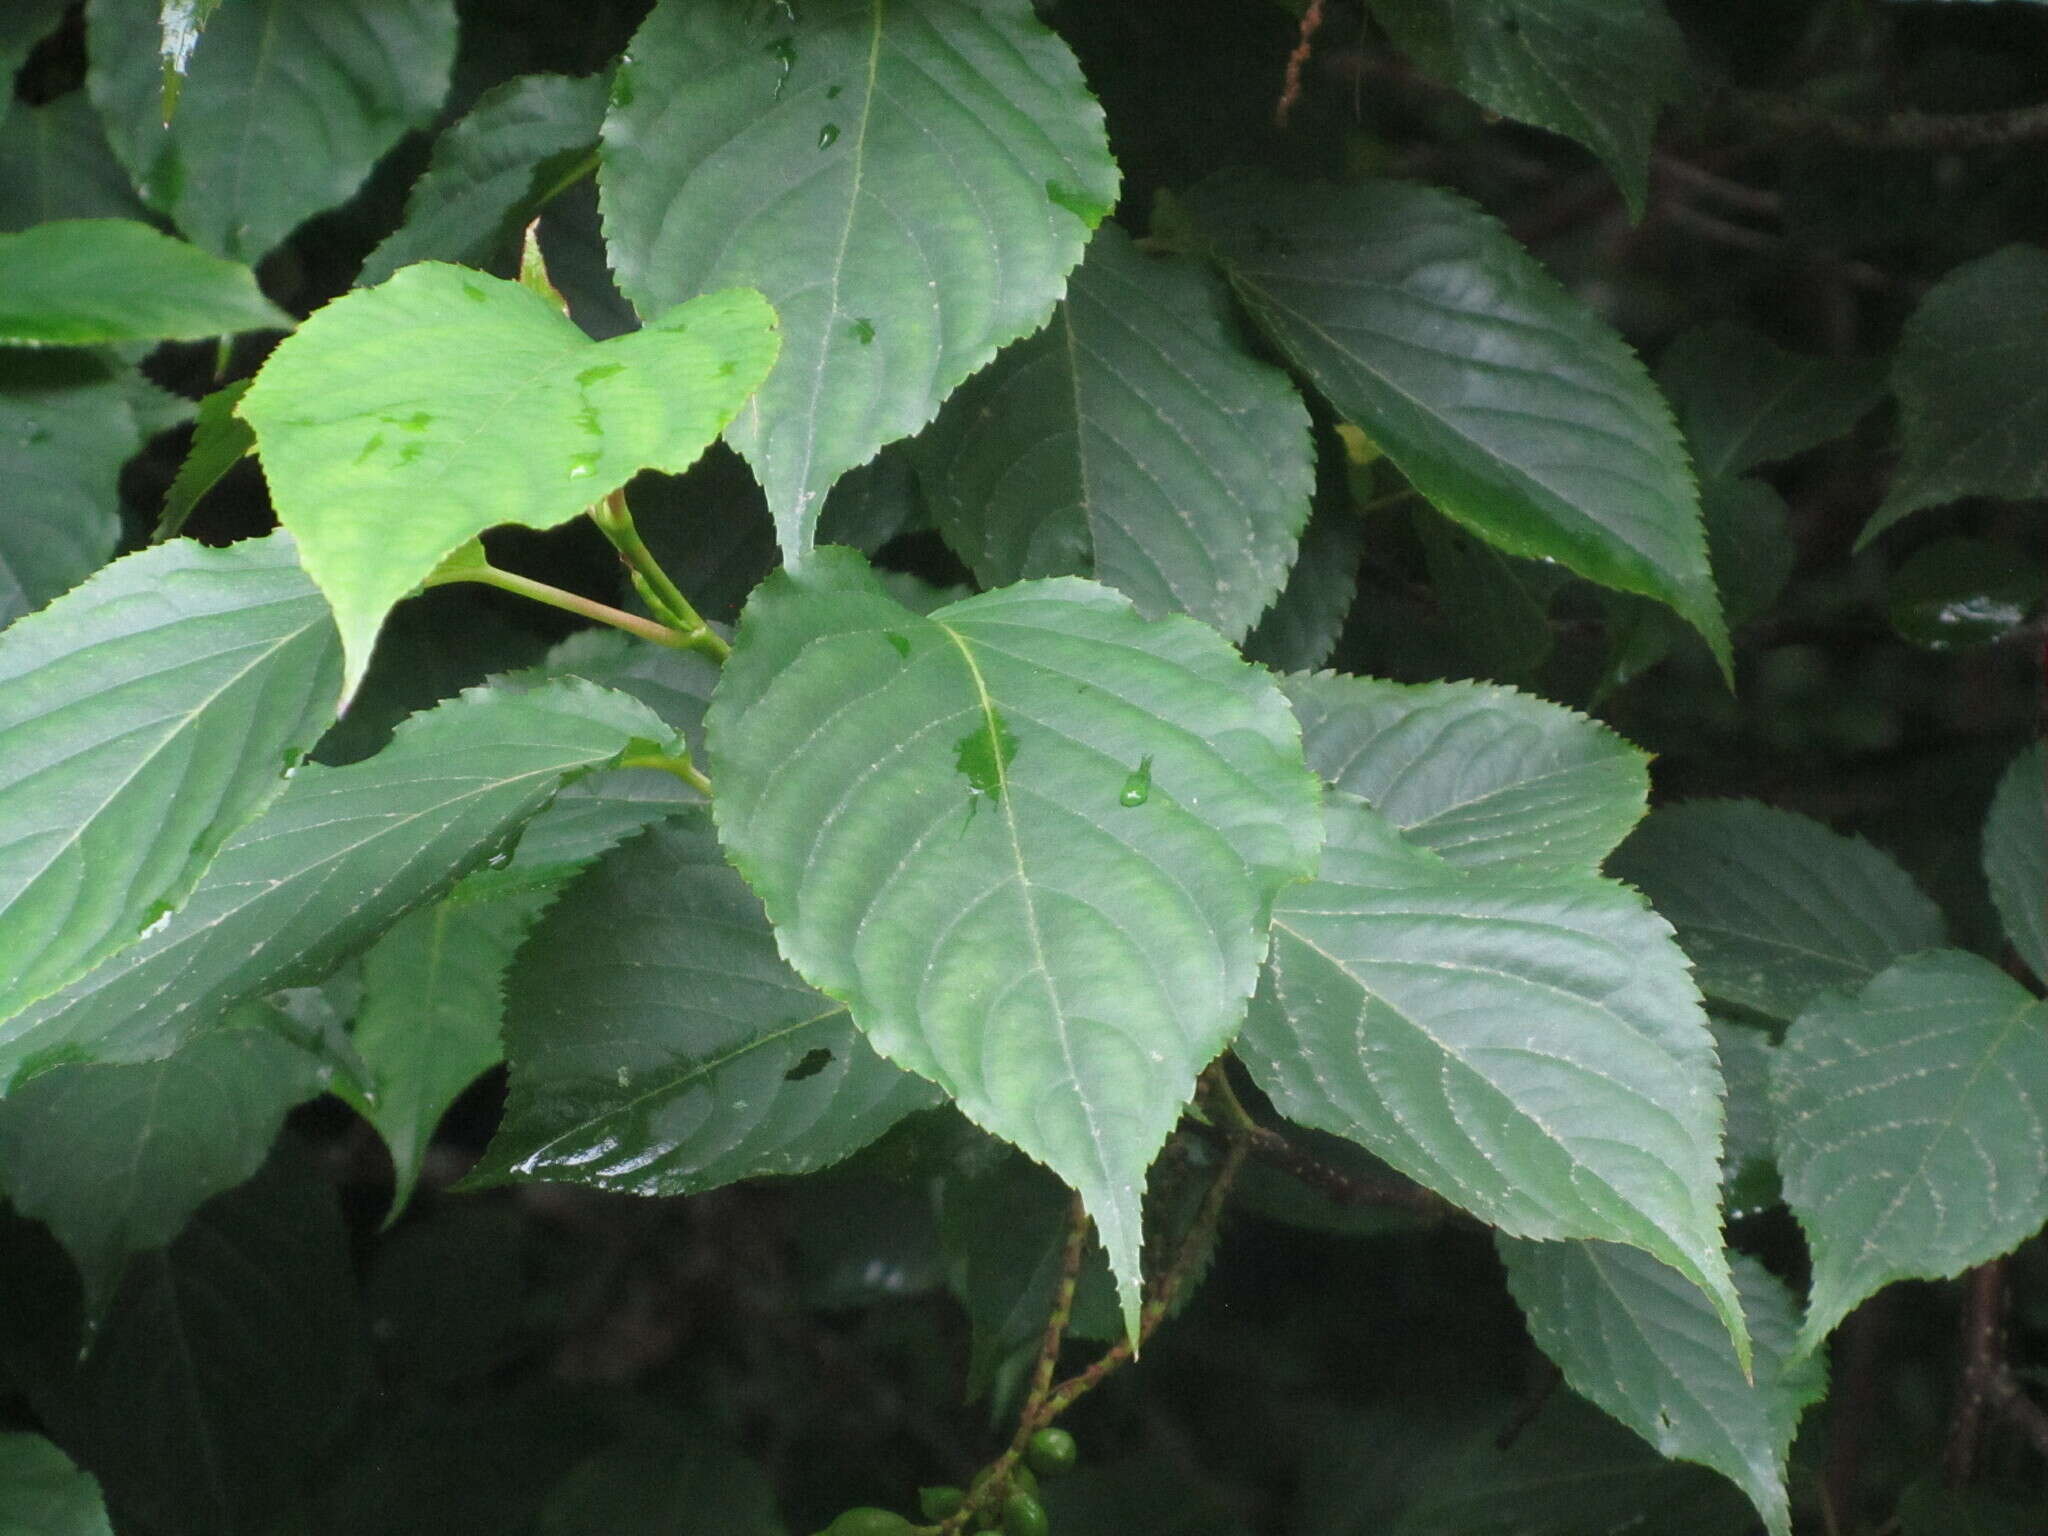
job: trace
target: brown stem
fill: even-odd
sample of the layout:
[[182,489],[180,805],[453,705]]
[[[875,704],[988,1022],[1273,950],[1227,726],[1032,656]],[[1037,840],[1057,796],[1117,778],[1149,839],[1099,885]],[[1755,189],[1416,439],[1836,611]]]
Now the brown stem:
[[1300,20],[1296,44],[1287,61],[1282,89],[1275,104],[1274,117],[1276,127],[1285,128],[1289,115],[1301,96],[1302,73],[1313,51],[1313,39],[1323,20],[1323,0],[1310,0]]
[[2012,145],[2048,137],[2048,103],[1994,111],[1950,114],[1929,113],[1910,109],[1880,116],[1861,116],[1837,112],[1798,98],[1751,90],[1731,90],[1725,95],[1737,108],[1784,134],[1825,138],[1860,149],[1913,148],[1941,150]]
[[1966,1484],[1972,1475],[1987,1408],[2011,1385],[2001,1349],[2004,1305],[2004,1260],[1995,1260],[1969,1272],[1961,1325],[1962,1368],[1943,1458],[1944,1479],[1952,1488]]
[[1842,1325],[1834,1351],[1835,1384],[1831,1390],[1825,1463],[1821,1475],[1823,1505],[1835,1518],[1852,1525],[1857,1504],[1867,1432],[1877,1409],[1891,1323],[1892,1301],[1888,1294],[1880,1294],[1852,1312]]

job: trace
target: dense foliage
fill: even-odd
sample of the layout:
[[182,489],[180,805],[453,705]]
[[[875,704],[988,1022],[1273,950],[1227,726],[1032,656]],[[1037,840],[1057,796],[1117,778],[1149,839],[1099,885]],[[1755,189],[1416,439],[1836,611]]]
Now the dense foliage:
[[2048,5],[1895,0],[85,0],[10,0],[0,35],[0,464],[0,1531],[148,1536],[750,1536],[1674,1533],[2038,1531],[2048,1476],[2048,803],[2039,506],[2048,496]]

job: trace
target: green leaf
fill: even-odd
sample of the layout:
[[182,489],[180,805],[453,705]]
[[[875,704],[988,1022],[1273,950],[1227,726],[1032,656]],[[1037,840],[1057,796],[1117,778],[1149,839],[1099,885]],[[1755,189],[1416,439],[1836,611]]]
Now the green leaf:
[[1747,325],[1724,321],[1694,328],[1679,336],[1662,355],[1656,375],[1684,433],[1702,480],[1732,476],[1791,457],[1847,433],[1884,396],[1884,367],[1882,359],[1846,359],[1797,354],[1783,349]]
[[70,0],[14,0],[7,12],[0,15],[0,87],[0,119],[4,119],[13,100],[15,77],[37,43],[61,23]]
[[1304,671],[1324,665],[1337,644],[1358,589],[1358,571],[1365,541],[1358,521],[1347,508],[1313,513],[1306,527],[1297,557],[1283,589],[1240,646],[1245,657],[1281,672]]
[[162,98],[163,119],[167,124],[173,120],[192,53],[206,24],[221,4],[221,0],[159,0],[160,54],[163,69]]
[[1684,40],[1659,0],[1371,0],[1371,12],[1420,70],[1453,86],[1493,112],[1567,135],[1595,154],[1620,184],[1634,219],[1645,213],[1652,137],[1662,108],[1688,95],[1689,77]]
[[1659,809],[1644,822],[1609,862],[1610,873],[1639,887],[1675,929],[1707,997],[1790,1023],[1824,988],[1858,988],[1901,955],[1943,943],[1942,915],[1889,856],[1856,837],[1844,836],[1797,814],[1746,801],[1700,801]]
[[2040,604],[2044,589],[2044,570],[2031,555],[1992,540],[1967,537],[1946,537],[1924,544],[1891,570],[1886,581],[1886,612],[1897,634],[1927,650],[1942,651],[1992,644],[2014,634]]
[[1758,1206],[1778,1203],[1778,1184],[1775,1160],[1775,1130],[1768,1087],[1778,1051],[1765,1030],[1709,1015],[1726,1090],[1725,1107],[1726,1122],[1722,1166],[1722,1195],[1732,1217],[1754,1213]]
[[348,200],[399,137],[431,120],[447,91],[457,42],[453,0],[236,0],[220,9],[192,52],[176,118],[167,120],[158,0],[88,0],[88,91],[107,126],[113,149],[152,208],[170,217],[191,240],[215,254],[255,264],[311,216]]
[[329,723],[337,657],[334,635],[324,607],[299,570],[288,537],[275,536],[218,550],[180,541],[127,557],[0,638],[0,866],[0,1019],[53,992],[129,942],[185,898],[227,836],[255,816],[284,789],[287,772]]
[[204,1201],[251,1178],[264,1163],[288,1110],[321,1092],[324,1075],[312,1057],[263,1026],[264,1005],[252,1004],[248,1024],[199,1038],[160,1061],[114,1065],[62,1065],[36,1076],[0,1102],[0,1162],[14,1209],[45,1223],[70,1252],[84,1280],[86,1317],[102,1318],[132,1255],[168,1246]]
[[1232,1037],[1255,977],[1274,893],[1312,870],[1319,829],[1295,724],[1268,676],[1245,665],[1213,631],[1184,618],[1144,621],[1121,595],[1073,578],[1026,584],[916,615],[889,598],[856,554],[828,547],[799,573],[772,576],[750,602],[707,722],[720,837],[775,919],[781,950],[810,983],[849,1003],[854,1019],[884,1056],[941,1084],[970,1118],[1048,1165],[1084,1197],[1118,1276],[1128,1323],[1136,1310],[1143,1174],[1191,1093],[1194,1076]]
[[1674,1270],[1636,1250],[1603,1243],[1540,1243],[1498,1238],[1509,1286],[1538,1345],[1560,1366],[1566,1382],[1672,1459],[1696,1462],[1725,1474],[1751,1498],[1773,1536],[1791,1536],[1785,1467],[1802,1412],[1825,1394],[1827,1376],[1819,1360],[1792,1354],[1798,1306],[1783,1284],[1751,1257],[1737,1256],[1734,1270],[1755,1350],[1753,1382],[1739,1362],[1719,1321],[1697,1288]]
[[358,287],[380,284],[410,262],[433,259],[486,268],[511,248],[521,227],[557,189],[560,178],[594,153],[607,101],[607,80],[601,75],[577,78],[548,74],[518,76],[484,93],[466,115],[436,139],[431,164],[410,193],[404,222],[371,253],[357,279]]
[[14,233],[53,220],[141,217],[146,211],[130,185],[125,169],[115,160],[98,119],[83,92],[72,92],[40,107],[17,103],[0,124],[0,231]]
[[251,381],[239,380],[209,394],[200,402],[192,443],[169,488],[155,537],[160,540],[181,532],[198,502],[237,464],[255,450],[254,432],[236,411]]
[[1727,637],[1709,569],[1694,481],[1670,413],[1638,360],[1597,317],[1562,289],[1494,220],[1447,192],[1416,185],[1368,180],[1341,187],[1288,185],[1232,172],[1192,193],[1189,203],[1240,299],[1277,346],[1346,420],[1356,422],[1436,508],[1510,554],[1554,560],[1591,581],[1665,602],[1697,629],[1726,669]]
[[1307,410],[1283,373],[1247,355],[1234,334],[1226,295],[1204,269],[1182,257],[1144,255],[1120,228],[1107,223],[1097,231],[1049,327],[1009,348],[957,391],[913,449],[941,531],[985,588],[1029,577],[1075,574],[1093,577],[1128,594],[1146,616],[1188,612],[1234,640],[1242,637],[1282,588],[1307,517],[1314,472]]
[[473,1081],[501,1060],[502,979],[527,931],[547,902],[545,894],[519,890],[495,897],[467,897],[460,887],[451,896],[401,919],[364,953],[361,997],[351,1039],[369,1069],[373,1098],[347,1095],[384,1141],[393,1165],[396,1186],[385,1218],[387,1227],[405,1212],[433,1135],[444,1113]]
[[266,1536],[301,1498],[301,1489],[372,1383],[346,1239],[329,1182],[287,1156],[275,1160],[255,1180],[208,1203],[172,1247],[136,1259],[105,1325],[85,1339],[63,1256],[13,1222],[0,1249],[8,1307],[0,1310],[0,1345],[12,1386],[23,1393],[52,1440],[97,1475],[125,1528],[231,1536]]
[[591,1456],[571,1470],[545,1499],[537,1526],[537,1536],[666,1536],[686,1530],[712,1536],[785,1536],[787,1529],[777,1514],[774,1488],[764,1471],[729,1445],[715,1427],[663,1414],[639,1421],[625,1439]]
[[293,320],[263,297],[249,268],[214,256],[136,221],[88,218],[42,224],[18,234],[0,235],[0,344],[82,346],[124,342],[200,339],[247,330],[292,328]]
[[505,1041],[513,1072],[506,1116],[474,1180],[553,1179],[646,1194],[691,1194],[757,1175],[803,1173],[844,1159],[911,1111],[939,1102],[937,1090],[881,1060],[851,1024],[845,1006],[810,989],[781,958],[759,902],[723,859],[707,813],[699,809],[658,827],[603,860],[556,904],[523,949],[512,978]]
[[2048,324],[2048,253],[2029,245],[2013,245],[1952,269],[1924,297],[1902,331],[1890,378],[1898,403],[1902,449],[1886,498],[1858,536],[1858,549],[1905,516],[1921,508],[1977,495],[2024,501],[2048,496],[2048,467],[2037,447],[2048,428],[2048,357],[2031,342]]
[[0,1536],[112,1536],[112,1530],[97,1481],[72,1463],[55,1445],[40,1435],[22,1432],[0,1433]]
[[1350,1139],[1511,1236],[1593,1238],[1643,1248],[1705,1291],[1746,1363],[1748,1342],[1719,1234],[1720,1077],[1699,999],[1666,924],[1625,887],[1584,873],[1458,868],[1410,843],[1361,800],[1332,791],[1322,875],[1281,897],[1274,912],[1272,952],[1236,1050],[1282,1115]]
[[1517,872],[1592,871],[1642,817],[1648,791],[1648,756],[1600,724],[1558,705],[1497,685],[1461,682],[1411,686],[1328,673],[1288,678],[1283,684],[1301,722],[1308,764],[1332,786],[1366,800],[1410,841],[1463,868],[1499,867]]
[[545,529],[565,522],[648,466],[679,472],[699,456],[767,373],[776,356],[775,318],[758,294],[736,289],[676,306],[639,332],[595,344],[550,302],[521,285],[456,266],[423,262],[378,288],[352,292],[318,312],[274,351],[240,406],[255,429],[279,519],[298,536],[302,562],[335,609],[346,653],[345,693],[354,693],[383,616],[450,554],[485,529],[509,522]]
[[1533,684],[1555,647],[1545,603],[1520,577],[1507,558],[1426,506],[1411,508],[1411,522],[1422,546],[1430,588],[1440,610],[1441,621],[1461,646],[1473,675],[1513,684]]
[[1701,484],[1702,508],[1712,565],[1730,625],[1741,624],[1769,612],[1794,570],[1797,554],[1790,532],[1788,510],[1782,496],[1767,483],[1748,477],[1732,478],[1706,477]]
[[1983,865],[1993,898],[2008,940],[2038,978],[2048,979],[2048,749],[2037,746],[2018,756],[2002,777],[1987,814],[1983,835]]
[[1010,342],[1043,326],[1094,228],[1118,195],[1102,117],[1068,48],[1036,19],[1027,0],[812,0],[786,7],[736,0],[661,0],[632,41],[605,128],[601,183],[606,239],[620,287],[645,316],[696,294],[742,283],[766,293],[783,320],[784,359],[728,435],[764,485],[786,560],[799,562],[809,550],[824,494],[842,473],[929,422],[945,396]]
[[2038,1522],[2038,1506],[2033,1502],[2008,1499],[1981,1488],[1951,1488],[1930,1477],[1909,1488],[1901,1497],[1894,1513],[1900,1536],[2030,1536]]
[[186,901],[160,928],[61,991],[0,1025],[0,1083],[57,1060],[144,1060],[162,1057],[210,1028],[240,999],[315,980],[415,907],[428,903],[500,847],[552,796],[563,777],[614,764],[629,749],[650,740],[671,751],[681,743],[638,702],[572,679],[522,695],[476,689],[406,723],[378,756],[346,767],[304,766],[271,809],[230,838]]
[[118,482],[121,468],[140,446],[141,436],[133,408],[110,359],[96,352],[0,350],[0,482],[8,486],[8,514],[0,520],[0,628],[55,599],[101,566],[112,554],[120,533]]
[[1801,1014],[1781,1045],[1772,1083],[1779,1163],[1787,1202],[1805,1230],[1813,1257],[1811,1293],[1798,1347],[1811,1351],[1859,1303],[1894,1279],[1950,1277],[2011,1250],[2048,1221],[2048,1007],[1988,962],[1960,951],[1940,950],[1906,957],[1882,972],[1857,994],[1825,993]]

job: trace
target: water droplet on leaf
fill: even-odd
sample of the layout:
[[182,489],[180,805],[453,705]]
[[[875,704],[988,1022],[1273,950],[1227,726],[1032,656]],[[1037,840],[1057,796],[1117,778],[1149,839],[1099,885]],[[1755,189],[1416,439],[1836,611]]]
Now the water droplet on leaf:
[[897,632],[887,631],[884,636],[901,657],[907,659],[910,653],[911,646],[908,637]]
[[875,328],[871,320],[864,318],[856,318],[851,324],[850,329],[857,340],[864,346],[872,343],[876,333]]
[[575,455],[570,461],[567,476],[571,479],[585,478],[594,474],[600,457],[597,453]]
[[821,126],[818,136],[817,146],[820,151],[827,149],[837,141],[841,132],[839,125],[828,122]]
[[1132,808],[1144,805],[1150,798],[1153,755],[1147,753],[1141,760],[1139,766],[1126,777],[1118,797],[1120,806]]
[[1000,799],[1007,768],[1017,755],[1018,743],[999,713],[989,708],[982,725],[956,742],[956,770],[967,778],[971,791]]
[[482,303],[487,301],[488,297],[483,288],[476,284],[465,281],[462,286],[465,296],[474,302]]

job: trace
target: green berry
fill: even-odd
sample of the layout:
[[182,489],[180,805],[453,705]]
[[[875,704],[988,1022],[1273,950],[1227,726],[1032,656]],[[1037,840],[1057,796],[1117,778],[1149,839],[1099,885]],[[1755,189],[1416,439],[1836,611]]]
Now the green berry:
[[820,1536],[906,1536],[912,1529],[911,1522],[896,1513],[873,1507],[856,1507],[844,1511],[833,1520]]
[[1004,1502],[1002,1530],[1005,1536],[1048,1536],[1049,1524],[1045,1508],[1033,1494],[1014,1488]]
[[936,1522],[945,1520],[958,1511],[964,1501],[964,1491],[958,1487],[941,1485],[919,1489],[919,1508],[926,1520]]
[[1036,1497],[1039,1493],[1039,1482],[1032,1469],[1027,1463],[1021,1461],[1012,1466],[1008,1485],[1013,1489],[1019,1489]]
[[1072,1470],[1077,1463],[1078,1449],[1074,1437],[1064,1429],[1048,1427],[1036,1431],[1027,1442],[1026,1455],[1031,1467],[1042,1477],[1055,1477]]

